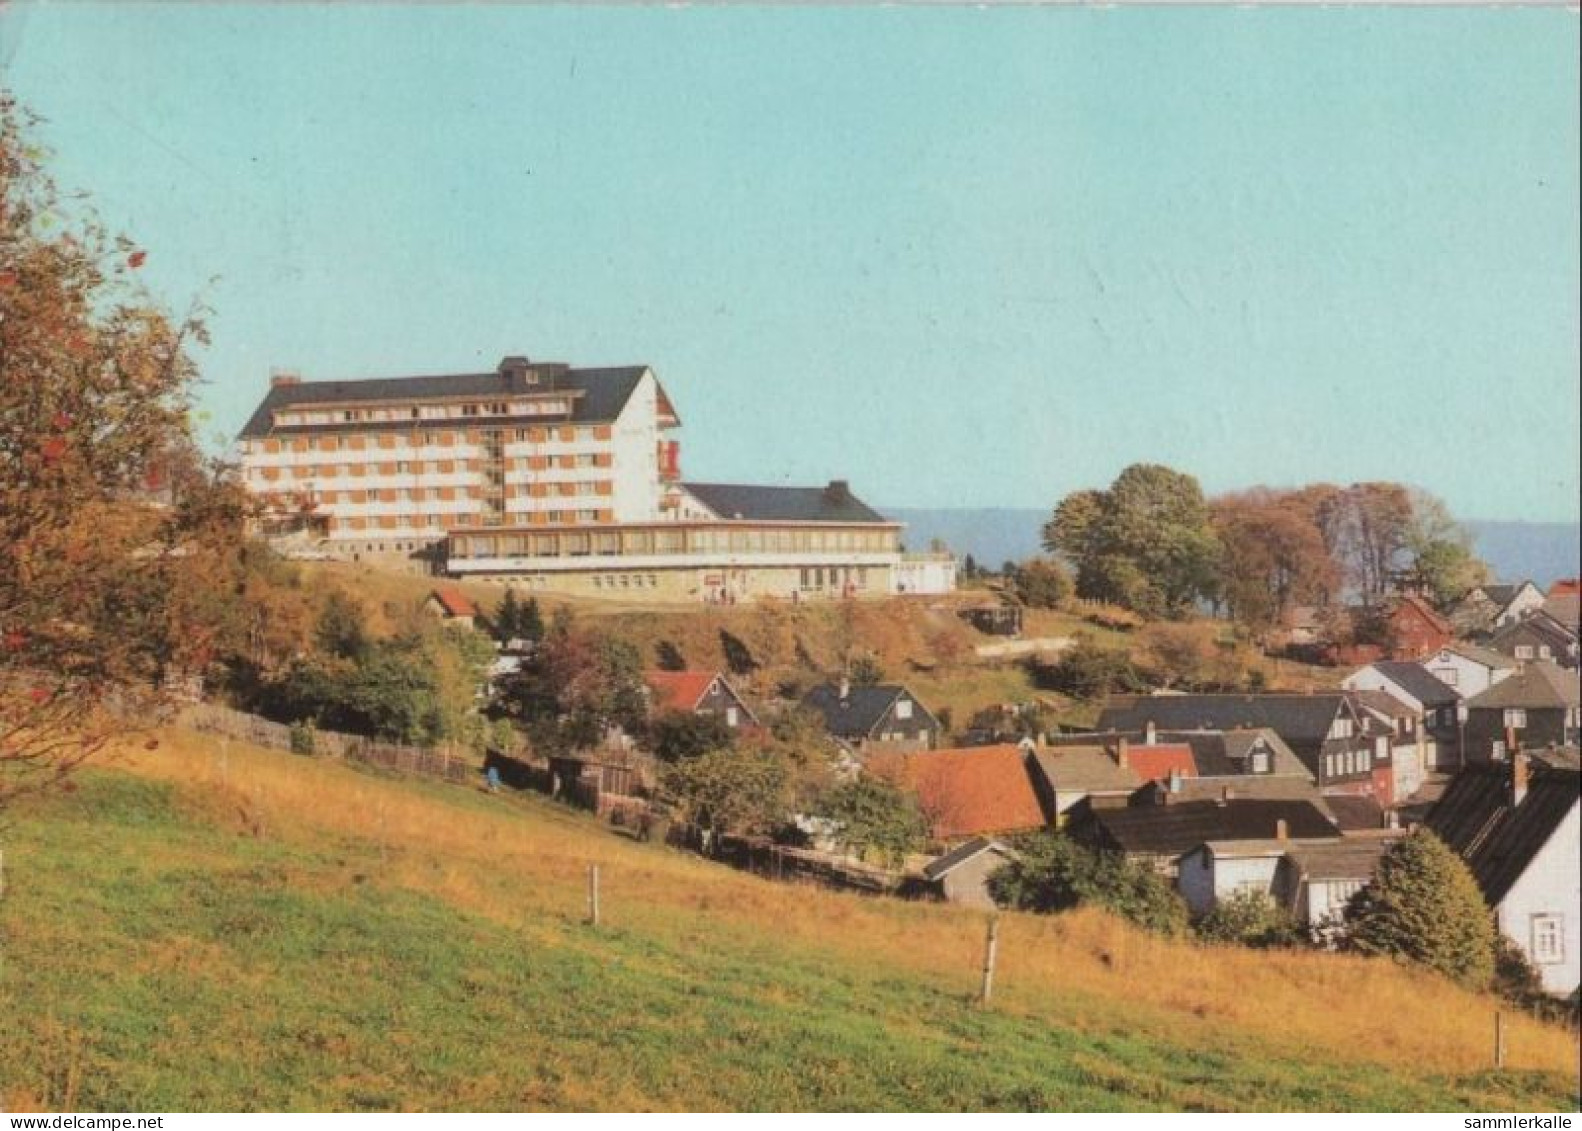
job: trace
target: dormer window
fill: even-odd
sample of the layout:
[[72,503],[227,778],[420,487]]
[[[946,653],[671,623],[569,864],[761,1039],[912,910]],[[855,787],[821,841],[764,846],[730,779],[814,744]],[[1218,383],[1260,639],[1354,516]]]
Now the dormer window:
[[1265,751],[1260,750],[1253,752],[1251,760],[1251,772],[1255,774],[1269,773],[1269,754]]
[[908,699],[903,698],[897,701],[895,708],[895,717],[899,720],[907,720],[912,718],[912,702]]

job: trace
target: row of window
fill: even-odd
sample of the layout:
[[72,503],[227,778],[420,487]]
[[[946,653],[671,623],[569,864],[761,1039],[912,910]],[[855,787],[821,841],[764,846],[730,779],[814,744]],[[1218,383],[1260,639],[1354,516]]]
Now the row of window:
[[[418,514],[363,516],[336,516],[330,520],[331,533],[374,529],[426,529],[440,533],[447,529],[496,525],[506,516],[497,513],[464,513],[460,514]],[[547,511],[511,517],[537,525],[588,525],[613,521],[613,512],[596,508],[580,508]]]
[[424,461],[391,461],[337,464],[305,464],[288,467],[254,466],[247,471],[249,480],[271,482],[288,477],[294,479],[354,477],[373,475],[402,475],[447,474],[486,471],[495,472],[606,468],[613,466],[612,453],[598,452],[491,460],[472,459]]
[[355,505],[377,503],[453,501],[458,499],[481,500],[487,495],[500,499],[590,498],[612,495],[614,486],[608,481],[583,481],[552,484],[503,485],[495,482],[492,490],[480,486],[416,488],[384,488],[348,490],[322,490],[314,492],[312,497],[319,503],[327,505]]
[[562,398],[510,402],[483,402],[331,409],[277,411],[273,418],[278,426],[305,426],[344,423],[386,423],[410,420],[431,420],[438,421],[496,416],[563,416],[570,412],[570,402]]
[[642,574],[597,575],[592,578],[595,589],[609,589],[656,588],[658,584],[658,574]]
[[1372,767],[1372,757],[1370,751],[1363,749],[1325,755],[1325,778],[1329,779],[1369,772]]
[[371,435],[359,433],[283,438],[270,437],[261,441],[260,448],[264,454],[376,450],[392,450],[404,444],[413,447],[450,447],[459,444],[498,444],[511,440],[530,443],[603,441],[611,438],[613,431],[609,425],[563,425],[492,430],[472,429],[463,432],[449,431],[384,432]]
[[[692,527],[672,529],[643,527],[602,533],[595,554],[642,554],[888,552],[895,548],[895,533],[888,530],[785,529]],[[520,534],[470,537],[456,540],[451,549],[452,557],[559,556],[555,534]],[[803,588],[839,585],[828,576],[813,587],[811,576]]]
[[815,591],[827,589],[863,589],[867,587],[868,571],[866,567],[803,567],[800,571],[800,589],[804,591]]

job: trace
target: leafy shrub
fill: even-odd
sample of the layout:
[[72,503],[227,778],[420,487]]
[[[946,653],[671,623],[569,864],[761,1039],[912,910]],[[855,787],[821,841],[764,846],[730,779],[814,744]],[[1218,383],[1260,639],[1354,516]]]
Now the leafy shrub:
[[1017,839],[1018,858],[999,869],[990,879],[990,894],[1003,906],[1045,913],[1057,912],[1081,906],[1098,906],[1150,931],[1172,936],[1186,933],[1189,920],[1186,906],[1160,875],[1148,867],[1115,854],[1098,852],[1056,832],[1041,832]]
[[1218,901],[1215,907],[1196,924],[1195,929],[1199,936],[1209,941],[1233,943],[1253,947],[1294,946],[1301,938],[1293,916],[1276,904],[1266,892],[1245,890]]
[[289,729],[289,748],[292,753],[302,755],[312,755],[316,753],[316,728],[309,722],[297,722],[292,724]]

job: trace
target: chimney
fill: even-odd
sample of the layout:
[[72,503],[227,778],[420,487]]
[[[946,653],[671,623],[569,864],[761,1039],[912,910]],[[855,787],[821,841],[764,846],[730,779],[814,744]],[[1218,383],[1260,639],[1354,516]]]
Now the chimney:
[[1289,840],[1288,829],[1288,824],[1286,819],[1282,818],[1276,820],[1275,840],[1283,842]]
[[1168,792],[1171,794],[1179,794],[1182,787],[1182,775],[1179,767],[1172,767],[1169,774],[1168,783]]
[[1126,738],[1123,737],[1119,740],[1117,752],[1117,760],[1120,766],[1125,767],[1128,763],[1128,759],[1130,744]]
[[832,505],[840,505],[851,501],[852,497],[848,481],[843,479],[829,481],[823,493],[826,501]]
[[1505,730],[1505,757],[1512,757],[1520,748],[1519,737],[1516,728],[1512,726],[1507,726]]
[[839,700],[843,705],[849,700],[851,688],[850,680],[848,675],[843,674],[839,683],[838,690]]
[[1516,751],[1512,758],[1511,791],[1511,801],[1513,806],[1519,806],[1527,795],[1530,775],[1530,756],[1524,752]]
[[270,388],[300,385],[302,380],[300,371],[292,369],[278,368],[272,368],[270,372]]
[[1145,724],[1144,744],[1150,746],[1155,745],[1157,740],[1157,728],[1154,721],[1150,720]]

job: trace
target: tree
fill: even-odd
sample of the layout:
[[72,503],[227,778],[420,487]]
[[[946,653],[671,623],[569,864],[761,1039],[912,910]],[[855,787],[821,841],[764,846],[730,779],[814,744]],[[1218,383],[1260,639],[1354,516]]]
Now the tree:
[[758,747],[741,750],[719,749],[663,766],[660,773],[661,790],[678,819],[714,834],[764,834],[782,823],[790,811],[792,772],[784,759],[772,748]]
[[891,783],[875,777],[865,775],[838,783],[824,795],[818,807],[818,813],[836,825],[835,839],[849,852],[862,857],[871,852],[879,856],[887,866],[898,867],[908,854],[920,848],[927,837],[926,822],[915,798]]
[[1413,581],[1440,610],[1447,609],[1473,588],[1493,580],[1489,565],[1475,555],[1471,533],[1453,518],[1444,502],[1425,491],[1411,488],[1409,495],[1411,506],[1411,519],[1406,532],[1406,548],[1412,556]]
[[1116,854],[1097,852],[1058,832],[1043,831],[1016,839],[1017,856],[994,873],[990,880],[990,892],[1001,906],[1050,914],[1082,906],[1097,906],[1150,931],[1168,935],[1182,935],[1188,928],[1187,907],[1154,870]]
[[878,657],[871,653],[864,652],[857,655],[850,660],[848,667],[848,672],[852,685],[858,687],[874,687],[882,683],[886,674]]
[[1218,498],[1211,505],[1214,528],[1222,546],[1220,590],[1233,618],[1257,630],[1272,628],[1294,604],[1325,604],[1339,585],[1339,571],[1310,502],[1299,493],[1256,489]]
[[1426,966],[1470,988],[1487,987],[1494,973],[1494,928],[1477,883],[1462,860],[1429,830],[1419,828],[1397,842],[1381,859],[1374,881],[1358,892],[1346,906],[1347,946],[1360,953],[1385,956]]
[[[208,627],[192,621],[210,611],[170,585],[199,573],[199,564],[179,565],[180,556],[211,551],[199,542],[180,508],[153,506],[152,491],[168,458],[188,458],[188,395],[197,374],[186,347],[205,338],[198,314],[173,321],[135,281],[146,254],[125,238],[111,238],[91,217],[78,218],[41,165],[42,155],[27,138],[36,123],[8,95],[0,94],[0,803],[58,780],[112,740],[156,718],[174,672],[201,666],[213,639]],[[154,642],[126,630],[126,614],[165,626]]]
[[650,723],[650,743],[655,754],[662,762],[673,763],[696,757],[713,750],[730,748],[734,742],[734,732],[719,715],[699,714],[688,711],[665,711],[656,716]]
[[1147,689],[1126,650],[1101,645],[1089,633],[1081,632],[1076,635],[1075,642],[1052,664],[1033,658],[1028,665],[1037,686],[1082,699],[1099,699],[1117,692],[1135,692]]
[[1082,490],[1063,498],[1044,528],[1044,547],[1075,565],[1077,596],[1118,604],[1149,617],[1186,615],[1196,601],[1216,594],[1220,550],[1198,480],[1160,465],[1136,464],[1125,469],[1107,491]]
[[1057,609],[1065,605],[1070,599],[1074,591],[1073,583],[1067,571],[1055,560],[1044,558],[1035,558],[1021,564],[1018,568],[1016,580],[1017,589],[1024,603],[1035,608]]
[[366,656],[370,646],[365,614],[360,602],[339,590],[334,590],[329,595],[318,619],[315,630],[315,641],[319,649],[327,655],[356,662]]

